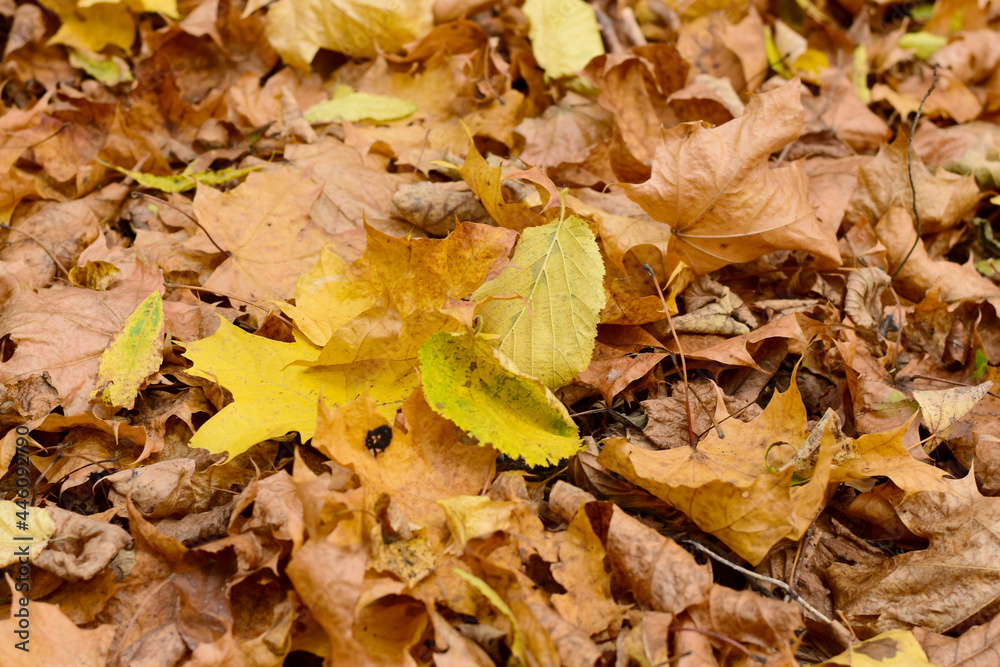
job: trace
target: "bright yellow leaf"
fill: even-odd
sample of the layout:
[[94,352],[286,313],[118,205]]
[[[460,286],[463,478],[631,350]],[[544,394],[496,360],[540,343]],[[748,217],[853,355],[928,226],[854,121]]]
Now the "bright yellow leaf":
[[818,667],[848,666],[853,667],[934,667],[921,646],[910,630],[890,630],[859,643],[853,644],[840,654],[822,663]]
[[376,44],[382,50],[392,52],[398,50],[402,45],[420,38],[433,28],[433,0],[409,0],[402,2],[395,0],[279,0],[269,8],[267,16],[267,37],[274,48],[288,64],[306,71],[314,56],[322,48],[340,52],[353,57],[369,58],[376,56]]
[[553,78],[572,75],[583,69],[595,57],[605,53],[599,27],[593,8],[582,0],[526,0],[522,9],[531,21],[529,36],[535,57],[547,75]]
[[343,405],[366,393],[374,399],[380,412],[391,421],[397,409],[418,383],[412,364],[378,360],[350,365],[312,368],[295,362],[316,360],[321,350],[298,335],[295,343],[284,343],[252,335],[220,318],[220,329],[209,338],[187,344],[184,355],[196,365],[187,372],[198,377],[216,380],[233,394],[234,401],[198,429],[189,446],[205,448],[214,453],[228,451],[230,455],[238,455],[256,443],[295,431],[305,440],[312,437],[316,430],[318,402],[321,393],[328,404]]
[[606,298],[603,286],[604,266],[594,235],[586,222],[574,215],[565,219],[525,230],[512,258],[512,266],[474,292],[472,298],[479,301],[492,296],[516,295],[522,298],[489,301],[481,307],[482,333],[496,335],[495,345],[522,371],[539,379],[549,388],[555,389],[568,384],[589,365],[594,347],[597,323]]
[[578,431],[564,405],[538,380],[519,374],[504,357],[481,337],[441,332],[434,335],[420,348],[421,385],[428,403],[436,412],[449,419],[483,443],[492,444],[495,449],[514,458],[523,458],[528,465],[548,465],[572,456],[581,448]]

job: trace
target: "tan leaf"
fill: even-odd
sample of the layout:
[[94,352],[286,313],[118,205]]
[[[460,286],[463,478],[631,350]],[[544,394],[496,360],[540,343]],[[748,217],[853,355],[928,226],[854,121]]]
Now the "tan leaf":
[[624,185],[626,192],[655,220],[666,226],[646,242],[666,241],[695,272],[706,273],[730,264],[748,261],[779,249],[801,249],[815,254],[822,263],[831,264],[841,261],[835,238],[835,230],[822,227],[809,204],[807,179],[794,164],[771,170],[767,158],[801,134],[805,122],[799,97],[799,82],[795,80],[775,90],[753,97],[743,116],[712,130],[695,124],[685,124],[663,133],[658,145],[650,179],[640,185]]

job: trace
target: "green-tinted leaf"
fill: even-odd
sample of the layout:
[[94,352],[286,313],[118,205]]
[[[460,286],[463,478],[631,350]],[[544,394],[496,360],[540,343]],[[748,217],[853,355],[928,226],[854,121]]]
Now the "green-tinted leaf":
[[335,88],[333,98],[312,107],[305,114],[306,120],[311,123],[327,123],[345,121],[355,122],[364,120],[377,121],[391,121],[407,117],[417,110],[417,105],[394,97],[355,91],[346,85],[339,85]]
[[496,336],[495,344],[521,371],[538,378],[548,387],[554,389],[564,386],[589,365],[596,336],[596,325],[606,298],[603,286],[604,266],[596,241],[586,222],[575,216],[570,216],[564,220],[526,229],[517,245],[509,267],[495,279],[484,284],[471,296],[480,301],[491,296],[516,295],[521,299],[494,300],[483,305],[481,312],[483,333]]
[[92,400],[96,400],[108,406],[123,406],[131,409],[140,387],[148,377],[159,369],[162,359],[162,339],[164,328],[162,301],[159,292],[154,292],[142,302],[125,321],[122,328],[113,338],[109,346],[102,355],[98,372],[98,384],[91,396]]
[[474,436],[482,443],[488,443],[509,456],[522,458],[530,465],[547,465],[567,458],[579,451],[580,443],[577,429],[566,409],[545,386],[535,379],[520,374],[494,349],[481,337],[441,332],[432,336],[420,349],[421,381],[423,392],[431,408]]

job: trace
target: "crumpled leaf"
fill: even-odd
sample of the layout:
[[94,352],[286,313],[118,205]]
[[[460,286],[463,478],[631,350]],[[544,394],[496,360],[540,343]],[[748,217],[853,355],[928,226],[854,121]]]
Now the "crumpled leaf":
[[832,459],[839,445],[830,429],[829,418],[822,420],[811,433],[806,431],[806,413],[793,376],[792,384],[786,392],[776,394],[758,418],[746,423],[733,420],[721,423],[727,416],[721,406],[715,420],[720,423],[724,438],[713,429],[695,448],[689,446],[657,451],[643,449],[632,445],[621,437],[607,440],[598,460],[601,464],[684,512],[702,529],[716,536],[741,556],[754,564],[759,563],[774,544],[784,538],[795,540],[802,536],[815,517],[824,500]]
[[574,74],[585,67],[592,58],[604,54],[604,48],[594,9],[583,0],[526,0],[522,9],[531,22],[529,35],[535,57],[549,77],[556,78]]
[[517,295],[519,299],[495,300],[483,305],[479,312],[482,319],[481,332],[497,337],[495,344],[520,370],[541,380],[547,387],[554,389],[564,386],[589,365],[597,332],[596,325],[605,303],[603,284],[604,266],[596,241],[586,222],[575,216],[525,230],[508,267],[497,277],[478,288],[472,295],[472,299],[481,301],[491,296]]
[[566,459],[581,449],[577,428],[562,403],[538,380],[523,375],[483,338],[442,332],[434,335],[420,348],[421,385],[429,405],[437,412],[468,432],[482,443],[492,444],[497,450],[515,458],[523,458],[528,465],[546,465]]
[[877,327],[881,319],[881,296],[884,291],[891,283],[891,278],[879,267],[866,267],[851,272],[848,276],[845,288],[844,303],[844,311],[854,322],[856,326],[866,328]]
[[[876,632],[920,626],[935,632],[946,632],[995,604],[1000,596],[1000,499],[982,496],[977,489],[974,472],[970,472],[965,478],[949,482],[953,492],[926,491],[902,497],[893,503],[898,516],[912,532],[929,540],[926,548],[898,554],[877,564],[833,564],[828,572],[837,608],[843,611],[851,624]],[[932,605],[907,604],[917,596],[935,601]]]
[[707,273],[732,263],[746,262],[778,249],[799,249],[814,253],[822,264],[839,265],[840,257],[835,237],[836,230],[822,227],[808,201],[808,181],[795,164],[770,169],[768,157],[799,136],[805,126],[798,79],[776,89],[753,97],[741,117],[712,130],[693,123],[683,124],[663,133],[656,148],[651,177],[643,184],[623,186],[629,197],[639,204],[654,220],[665,225],[662,232],[646,239],[645,243],[659,243],[679,256],[697,273]]
[[102,355],[98,371],[98,382],[90,398],[108,406],[118,406],[132,409],[137,394],[143,382],[160,368],[162,360],[162,340],[164,329],[162,298],[157,290],[147,297],[125,321]]
[[961,387],[939,390],[913,390],[913,397],[920,407],[924,423],[931,431],[931,441],[925,444],[925,449],[932,451],[942,439],[947,429],[965,417],[987,394],[991,389],[993,382],[988,381],[976,386]]
[[267,16],[267,38],[286,63],[302,70],[307,70],[313,58],[321,48],[337,51],[353,57],[372,57],[376,55],[376,47],[388,52],[397,51],[402,45],[422,37],[433,28],[433,0],[408,0],[402,3],[391,0],[333,0],[329,2],[318,2],[314,0],[280,0],[269,8]]

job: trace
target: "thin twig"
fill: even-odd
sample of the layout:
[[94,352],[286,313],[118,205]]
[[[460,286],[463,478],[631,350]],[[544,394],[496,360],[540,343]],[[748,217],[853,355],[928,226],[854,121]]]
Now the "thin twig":
[[686,361],[678,335],[672,321],[669,306],[660,287],[654,271],[649,264],[644,264],[642,268],[653,278],[655,288],[663,306],[671,333],[678,350],[681,361],[683,379],[685,390],[685,403],[687,416],[689,440],[693,449],[696,449],[698,441],[693,429],[693,414],[691,409],[690,398],[691,391],[688,381],[688,377],[686,367]]
[[131,195],[133,198],[144,197],[157,201],[173,209],[179,213],[187,217],[205,233],[209,240],[217,249],[228,257],[233,256],[230,252],[221,247],[213,238],[206,228],[193,216],[179,207],[164,199],[148,194],[137,191],[133,191]]
[[697,542],[685,540],[684,544],[693,546],[715,560],[737,571],[750,578],[770,584],[784,590],[788,596],[822,621],[832,625],[833,621],[802,598],[796,593],[784,582],[755,572],[738,565],[727,559],[720,556]]
[[917,125],[920,119],[925,102],[936,87],[938,80],[938,71],[936,65],[933,70],[933,78],[930,86],[919,104],[911,129],[908,143],[907,160],[907,169],[912,198],[912,210],[916,224],[916,236],[914,242],[909,251],[889,278],[894,280],[908,260],[921,240],[922,230],[922,224],[917,205],[917,197],[912,168],[912,154],[913,140]]
[[49,250],[44,243],[31,233],[4,223],[0,223],[0,227],[21,233],[23,234],[36,243],[43,249],[54,262],[59,269],[69,278],[69,272],[52,251]]
[[[908,376],[908,378],[917,379],[921,379],[943,383],[955,386],[968,387],[974,386],[966,383],[918,374]],[[1000,395],[993,392],[987,392],[987,395],[1000,399]],[[904,382],[908,380],[902,378],[899,382]]]
[[194,291],[206,292],[230,299],[230,300],[237,301],[256,307],[262,310],[266,313],[271,314],[292,328],[298,330],[294,323],[286,318],[281,314],[273,309],[265,308],[257,303],[237,296],[215,290],[209,289],[203,287],[164,281],[165,286],[174,288],[187,289]]

